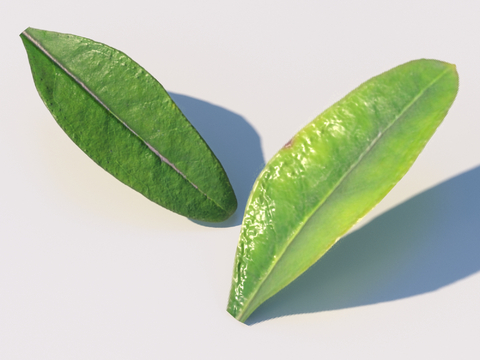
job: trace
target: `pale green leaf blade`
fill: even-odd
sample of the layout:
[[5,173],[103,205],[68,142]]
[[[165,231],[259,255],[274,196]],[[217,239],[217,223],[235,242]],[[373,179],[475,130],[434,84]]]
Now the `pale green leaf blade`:
[[237,200],[223,167],[205,142],[179,109],[159,82],[124,53],[103,44],[82,37],[29,28],[21,34],[29,59],[36,87],[42,99],[58,123],[73,141],[89,156],[102,167],[123,182],[153,201],[177,213],[195,219],[207,221],[223,221],[235,212]]
[[286,286],[314,263],[343,235],[384,197],[408,170],[442,121],[455,98],[458,88],[458,77],[455,66],[440,61],[423,59],[404,64],[367,81],[320,115],[293,137],[291,141],[272,158],[256,180],[245,211],[236,257],[228,310],[237,320],[244,321],[260,304]]

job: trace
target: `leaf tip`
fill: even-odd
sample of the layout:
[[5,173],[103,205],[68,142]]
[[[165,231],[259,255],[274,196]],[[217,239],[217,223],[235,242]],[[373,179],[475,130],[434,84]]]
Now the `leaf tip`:
[[246,316],[244,316],[245,314],[237,309],[232,308],[229,303],[229,305],[227,308],[227,312],[233,317],[237,320],[242,323],[245,323],[249,315],[249,314]]
[[29,34],[29,32],[34,28],[29,27],[27,28],[23,31],[21,32],[19,36],[25,36]]

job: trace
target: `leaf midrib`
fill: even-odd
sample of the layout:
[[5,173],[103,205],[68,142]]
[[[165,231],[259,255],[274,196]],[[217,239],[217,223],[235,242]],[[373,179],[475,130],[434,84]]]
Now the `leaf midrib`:
[[259,292],[267,278],[268,278],[278,262],[286,252],[297,236],[308,222],[309,220],[331,196],[354,169],[359,165],[361,161],[371,150],[391,127],[396,124],[399,120],[420,98],[425,92],[444,76],[449,69],[447,68],[436,77],[418,94],[413,98],[389,125],[372,140],[372,142],[359,157],[357,161],[351,165],[347,172],[340,178],[332,189],[316,207],[304,218],[308,219],[302,223],[293,234],[288,241],[288,242],[283,251],[277,256],[267,272],[265,277],[263,278],[254,294],[243,308],[244,310],[237,315],[237,319],[241,320],[249,305],[255,298]]
[[140,136],[132,129],[114,112],[82,81],[59,61],[33,37],[26,30],[21,33],[40,50],[52,61],[69,76],[78,84],[103,107],[116,119],[121,123],[133,134],[139,139],[156,155],[165,163],[185,179],[192,186],[208,199],[214,203],[220,208],[225,211],[227,210],[211,198],[194,183],[170,161],[149,143]]

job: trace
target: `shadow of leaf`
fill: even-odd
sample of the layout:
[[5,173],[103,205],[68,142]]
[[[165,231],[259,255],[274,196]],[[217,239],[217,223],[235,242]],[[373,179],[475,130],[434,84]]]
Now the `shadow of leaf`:
[[243,117],[224,108],[187,96],[174,93],[169,93],[172,98],[210,147],[222,164],[228,176],[237,197],[238,205],[237,210],[234,215],[222,223],[211,223],[194,220],[192,221],[201,225],[212,227],[227,227],[236,226],[241,224],[245,207],[250,191],[257,176],[265,165],[259,135]]
[[359,306],[400,299],[432,291],[466,277],[480,270],[480,167],[477,167],[416,196],[378,217],[360,229],[346,236],[305,273],[284,289],[260,306],[247,321],[249,325],[277,317],[295,314],[318,312]]

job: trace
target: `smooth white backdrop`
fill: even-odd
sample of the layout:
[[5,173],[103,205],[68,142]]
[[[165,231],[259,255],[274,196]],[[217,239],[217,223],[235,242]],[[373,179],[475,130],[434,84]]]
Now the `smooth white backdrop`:
[[[0,359],[287,359],[291,358],[376,359],[477,359],[480,355],[480,225],[479,167],[480,100],[480,4],[476,1],[372,1],[251,1],[163,1],[47,1],[19,0],[2,4],[0,14],[1,41],[0,92],[1,97],[0,167]],[[365,80],[402,63],[419,58],[433,58],[457,64],[461,87],[451,111],[408,174],[370,215],[327,258],[255,312],[248,326],[237,322],[225,311],[236,244],[246,198],[256,175],[267,161],[304,125]],[[160,208],[113,178],[87,158],[62,132],[36,93],[24,48],[18,35],[28,26],[92,38],[126,52],[164,85],[222,160],[241,203],[235,217],[217,226],[196,223]]]

